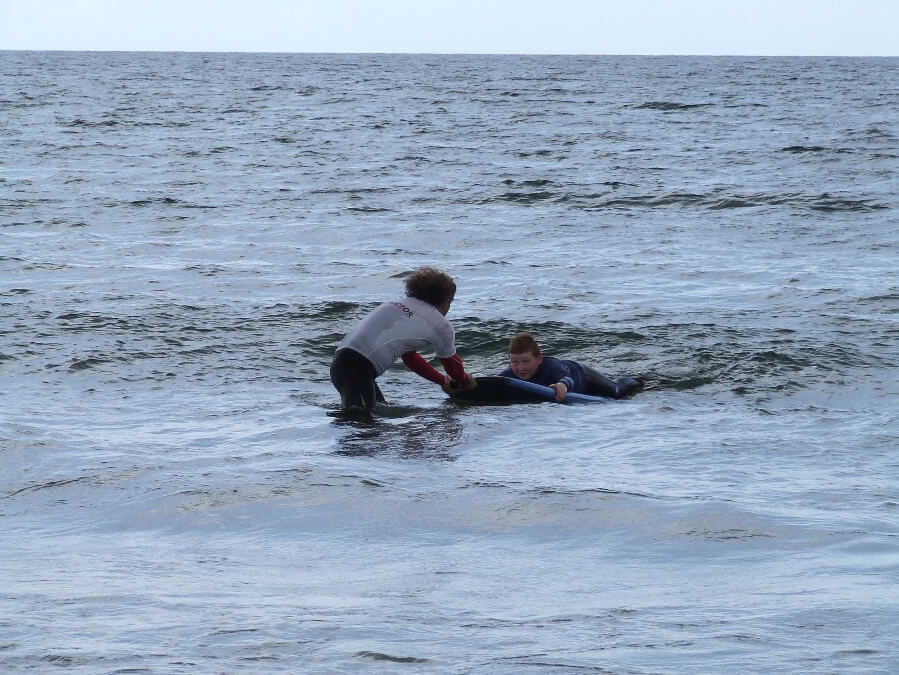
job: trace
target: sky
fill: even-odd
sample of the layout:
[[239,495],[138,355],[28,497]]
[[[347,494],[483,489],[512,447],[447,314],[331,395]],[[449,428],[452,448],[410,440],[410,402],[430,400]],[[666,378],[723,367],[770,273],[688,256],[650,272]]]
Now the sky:
[[180,51],[539,54],[635,54],[899,56],[899,0],[0,0],[0,50]]

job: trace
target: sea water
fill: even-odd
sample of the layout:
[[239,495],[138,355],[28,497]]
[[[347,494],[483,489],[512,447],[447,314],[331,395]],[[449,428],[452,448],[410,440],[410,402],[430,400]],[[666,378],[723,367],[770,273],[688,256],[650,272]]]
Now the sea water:
[[[899,671],[899,369],[899,60],[850,58],[609,57],[1,52],[0,71],[0,669],[6,672],[289,673],[887,673]],[[513,334],[530,330],[548,354],[581,360],[612,376],[643,376],[647,388],[629,399],[600,405],[459,406],[399,364],[379,380],[388,400],[369,424],[340,419],[327,368],[338,340],[376,304],[403,294],[403,277],[422,264],[446,269],[459,284],[450,316],[463,362],[475,376],[499,372]]]

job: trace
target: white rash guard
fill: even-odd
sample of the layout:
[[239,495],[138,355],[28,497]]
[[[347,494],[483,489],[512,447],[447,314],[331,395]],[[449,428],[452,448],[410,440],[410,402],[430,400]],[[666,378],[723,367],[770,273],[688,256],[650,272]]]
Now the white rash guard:
[[441,312],[428,302],[410,297],[383,303],[362,320],[339,344],[338,348],[350,348],[369,358],[379,376],[404,354],[431,345],[440,359],[452,358],[455,354],[454,329]]

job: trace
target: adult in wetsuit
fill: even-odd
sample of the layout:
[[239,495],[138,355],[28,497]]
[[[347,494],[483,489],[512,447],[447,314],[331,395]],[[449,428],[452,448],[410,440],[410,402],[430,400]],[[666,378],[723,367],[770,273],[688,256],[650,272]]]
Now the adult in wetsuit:
[[[454,298],[456,286],[451,276],[439,270],[423,267],[414,271],[405,281],[406,297],[381,304],[360,322],[339,344],[330,369],[331,380],[341,397],[341,406],[344,411],[359,411],[370,413],[376,401],[384,402],[384,398],[375,380],[399,358],[415,373],[439,385],[448,393],[474,387],[476,381],[465,371],[462,361],[456,352],[453,327],[445,317]],[[416,350],[431,345],[447,372],[444,376],[429,364]]]

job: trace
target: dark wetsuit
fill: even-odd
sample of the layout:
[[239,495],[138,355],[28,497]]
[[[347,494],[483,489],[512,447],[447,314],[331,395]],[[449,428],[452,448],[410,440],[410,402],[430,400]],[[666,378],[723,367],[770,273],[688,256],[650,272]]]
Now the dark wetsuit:
[[359,409],[370,411],[376,402],[386,402],[375,380],[377,374],[373,365],[368,359],[353,349],[343,348],[338,350],[333,359],[330,371],[330,378],[341,397],[341,406],[343,410]]
[[[565,384],[569,392],[619,399],[633,392],[642,386],[641,382],[633,378],[621,378],[616,381],[611,380],[592,368],[575,361],[558,359],[554,357],[544,356],[540,365],[534,376],[528,381],[545,386],[561,382]],[[511,368],[507,368],[498,375],[505,377],[520,379],[513,372]]]

